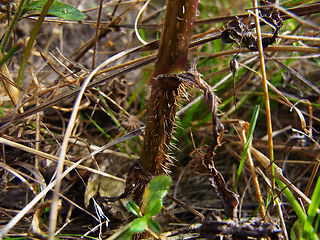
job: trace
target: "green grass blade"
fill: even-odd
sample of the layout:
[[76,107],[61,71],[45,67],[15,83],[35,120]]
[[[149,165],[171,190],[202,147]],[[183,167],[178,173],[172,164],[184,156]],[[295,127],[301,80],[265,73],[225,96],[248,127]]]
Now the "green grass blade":
[[14,46],[10,48],[8,52],[5,54],[4,55],[0,60],[0,67],[10,59],[22,46],[24,44],[20,41],[18,41],[18,43],[14,45]]
[[307,218],[306,215],[296,199],[289,189],[283,182],[278,179],[276,179],[277,184],[278,184],[289,201],[291,205],[295,211],[298,217],[302,223],[305,223]]
[[30,53],[38,33],[43,22],[50,8],[54,1],[55,0],[47,0],[47,1],[40,15],[33,28],[25,50],[23,55],[18,74],[17,80],[17,84],[21,87],[23,76],[25,69],[26,68]]
[[19,20],[22,15],[22,12],[25,6],[26,6],[29,4],[30,0],[20,0],[19,3],[18,7],[15,14],[14,15],[12,20],[11,21],[7,31],[6,32],[1,42],[0,47],[0,51],[3,52],[6,46],[8,40],[15,26]]
[[290,203],[292,207],[296,213],[301,222],[304,226],[304,230],[307,230],[307,234],[305,231],[303,235],[304,236],[300,236],[300,239],[307,239],[318,240],[319,238],[314,230],[314,229],[310,223],[309,222],[307,216],[298,202],[295,198],[294,196],[289,189],[283,182],[278,179],[276,179],[277,184],[278,184],[287,198]]
[[242,154],[241,159],[237,173],[235,184],[233,190],[234,192],[236,188],[242,171],[248,149],[250,145],[251,139],[252,141],[253,133],[255,128],[259,113],[260,106],[258,105],[256,105],[254,110],[253,113],[252,118],[250,122],[250,126],[248,132],[247,140],[244,147]]
[[[106,132],[105,132],[103,128],[99,126],[97,122],[93,119],[86,113],[85,114],[85,115],[96,128],[108,139],[112,140],[110,141],[115,140]],[[126,153],[131,159],[131,156],[124,148],[119,145],[121,144],[115,144],[115,146],[116,146],[124,153]]]
[[[320,177],[319,177],[316,184],[311,200],[311,204],[309,206],[307,214],[307,224],[304,225],[304,235],[311,236],[309,235],[315,234],[313,229],[312,226],[317,215],[319,216],[318,211],[319,211],[320,199]],[[318,224],[317,222],[316,225]],[[311,225],[311,229],[310,227]]]

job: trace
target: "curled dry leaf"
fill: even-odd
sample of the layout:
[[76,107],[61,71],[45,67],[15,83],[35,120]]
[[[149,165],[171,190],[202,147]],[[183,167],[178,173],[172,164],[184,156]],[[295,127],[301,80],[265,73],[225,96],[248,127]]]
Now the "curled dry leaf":
[[[30,227],[28,231],[28,236],[31,237],[35,237],[40,238],[47,234],[42,230],[40,226],[42,221],[41,220],[41,216],[44,210],[51,205],[52,201],[46,201],[48,202],[41,203],[37,208],[34,213],[32,221]],[[60,203],[61,205],[61,202]]]
[[212,185],[215,189],[223,204],[225,211],[226,216],[231,219],[235,218],[238,204],[238,198],[234,193],[227,189],[225,182],[221,173],[215,168],[213,160],[214,156],[214,151],[217,147],[221,145],[224,129],[223,125],[217,115],[218,102],[216,96],[213,92],[208,84],[201,78],[201,74],[196,70],[197,61],[193,60],[189,65],[186,73],[178,74],[177,77],[180,81],[186,82],[195,86],[203,92],[205,97],[208,108],[212,111],[213,137],[213,142],[211,148],[205,147],[196,150],[193,154],[191,163],[194,167],[194,171],[200,174],[205,174],[210,176],[209,179]]
[[[6,91],[14,106],[16,106],[18,103],[20,96],[20,88],[14,81],[8,68],[6,64],[4,64],[4,65],[0,67],[0,79]],[[2,53],[0,53],[0,58],[3,58]]]
[[209,180],[211,184],[214,188],[217,194],[221,200],[225,211],[225,215],[230,219],[236,218],[237,207],[239,202],[236,194],[229,190],[228,190],[223,177],[221,173],[215,168],[213,161],[214,154],[211,152],[204,152],[205,148],[200,148],[202,149],[198,149],[191,155],[192,159],[190,163],[193,167],[194,171],[199,174],[204,174],[209,175]]
[[101,197],[111,197],[119,196],[122,192],[125,187],[125,183],[123,182],[108,178],[100,176],[99,176],[95,174],[89,178],[86,189],[84,199],[85,204],[86,208],[90,203],[90,199],[96,195],[98,192]]
[[185,73],[177,74],[176,76],[179,80],[190,84],[193,85],[202,91],[206,100],[207,105],[210,110],[212,113],[213,136],[212,150],[214,151],[217,147],[221,145],[221,141],[223,137],[224,127],[217,115],[218,103],[218,99],[217,97],[211,89],[209,85],[201,78],[202,75],[198,72],[196,67],[197,65],[197,59],[193,59],[195,60],[190,61],[187,71]]
[[236,194],[229,190],[228,190],[223,177],[221,173],[214,168],[215,172],[215,176],[214,174],[212,174],[213,176],[209,178],[209,180],[214,188],[215,188],[217,194],[221,200],[223,204],[225,212],[226,217],[230,219],[232,219],[236,217],[237,209],[237,207],[239,203],[238,198]]
[[[121,198],[125,198],[133,193],[133,192],[138,191],[143,191],[147,183],[149,183],[152,178],[152,174],[144,169],[141,164],[139,159],[137,159],[130,167],[126,181],[126,185],[125,190],[123,194],[118,197]],[[141,200],[140,196],[133,196],[133,200],[140,206]]]
[[[250,50],[254,51],[258,51],[258,46],[257,39],[254,34],[251,30],[254,25],[250,20],[250,18],[246,17],[237,17],[229,22],[223,29],[221,35],[221,39],[226,43],[237,43],[240,47],[240,43],[242,43]],[[263,21],[262,22],[267,25],[272,29],[273,33],[271,37],[263,37],[262,39],[263,49],[274,43],[278,37],[279,30],[280,30],[283,24],[283,21],[280,15],[280,11],[275,8],[271,7],[269,8],[262,8],[260,11],[260,16]],[[260,2],[261,6],[265,6],[272,5],[272,1],[262,0]]]

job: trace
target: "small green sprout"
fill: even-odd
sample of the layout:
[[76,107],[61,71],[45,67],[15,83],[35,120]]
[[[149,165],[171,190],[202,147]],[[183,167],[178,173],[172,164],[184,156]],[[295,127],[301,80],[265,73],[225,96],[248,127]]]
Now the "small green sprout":
[[116,233],[113,239],[117,239],[128,240],[135,234],[147,230],[153,234],[161,233],[161,228],[158,222],[152,219],[151,217],[157,214],[161,211],[162,207],[162,199],[166,194],[171,184],[171,178],[165,175],[161,175],[156,177],[150,181],[149,185],[146,188],[143,197],[143,203],[141,209],[137,204],[132,201],[129,201],[126,206],[130,212],[131,212],[138,217],[123,228],[121,233]]

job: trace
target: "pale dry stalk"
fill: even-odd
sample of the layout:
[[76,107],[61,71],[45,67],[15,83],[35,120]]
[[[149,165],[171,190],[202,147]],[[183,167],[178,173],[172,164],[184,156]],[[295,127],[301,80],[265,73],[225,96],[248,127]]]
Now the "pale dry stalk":
[[[260,205],[260,213],[263,219],[266,219],[265,205],[264,204],[259,184],[252,157],[250,151],[247,151],[246,156],[247,161],[246,161],[249,167],[252,177],[254,184],[257,199]],[[246,137],[247,132],[246,129],[248,129],[246,125],[249,124],[242,121],[240,121],[237,128],[237,132],[240,138],[243,145],[244,146],[247,140]],[[250,145],[249,148],[251,146],[251,142],[250,141]]]

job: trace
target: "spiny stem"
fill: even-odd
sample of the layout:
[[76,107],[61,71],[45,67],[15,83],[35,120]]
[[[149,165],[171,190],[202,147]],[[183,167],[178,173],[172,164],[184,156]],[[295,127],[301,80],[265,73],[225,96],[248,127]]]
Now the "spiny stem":
[[176,78],[170,77],[157,77],[161,75],[164,76],[185,71],[187,66],[187,60],[189,44],[191,39],[192,33],[198,1],[196,0],[167,0],[167,4],[165,17],[158,55],[158,60],[156,65],[149,104],[149,111],[146,123],[146,130],[143,150],[140,161],[144,169],[156,175],[164,173],[164,168],[167,158],[167,147],[170,143],[172,130],[174,125],[176,111],[176,107],[179,93],[180,82]]

